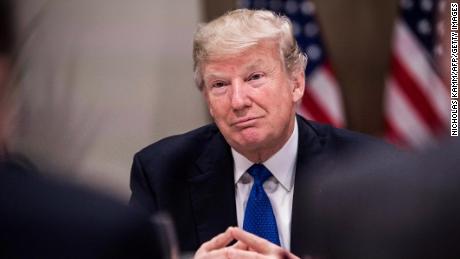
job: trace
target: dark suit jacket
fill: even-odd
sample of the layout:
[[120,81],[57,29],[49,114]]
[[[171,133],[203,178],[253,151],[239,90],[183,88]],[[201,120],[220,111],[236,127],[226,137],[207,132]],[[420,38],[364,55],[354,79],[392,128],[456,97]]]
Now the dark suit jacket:
[[[171,214],[174,221],[181,250],[186,251],[196,250],[200,245],[220,233],[225,231],[228,226],[237,226],[237,221],[235,201],[234,170],[233,160],[230,147],[214,123],[181,135],[165,138],[143,149],[135,155],[131,175],[131,204],[145,209],[150,212],[165,211]],[[315,166],[327,163],[334,163],[334,159],[344,153],[358,145],[363,145],[381,142],[373,138],[360,134],[308,121],[297,115],[299,134],[299,144],[295,180],[302,182],[311,175],[315,173]],[[297,194],[298,189],[295,187],[292,216],[291,241],[291,249],[294,253],[299,250],[304,241],[305,234],[298,227],[301,223],[303,218],[298,209],[302,201]]]
[[168,247],[163,247],[168,244],[163,241],[164,237],[159,235],[158,229],[153,226],[148,216],[103,195],[71,185],[43,179],[35,172],[25,168],[15,163],[0,161],[0,258],[161,258],[168,255]]

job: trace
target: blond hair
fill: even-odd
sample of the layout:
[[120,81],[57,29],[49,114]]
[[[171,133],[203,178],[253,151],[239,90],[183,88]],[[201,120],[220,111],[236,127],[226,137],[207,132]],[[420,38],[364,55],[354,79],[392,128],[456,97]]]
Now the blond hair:
[[193,57],[194,63],[195,83],[201,91],[203,87],[203,81],[200,66],[206,62],[211,56],[216,57],[238,54],[266,40],[272,40],[276,42],[280,49],[280,54],[287,72],[290,74],[295,71],[304,71],[308,60],[299,47],[294,37],[293,32],[292,25],[289,19],[285,16],[278,15],[273,12],[265,10],[257,10],[239,9],[231,11],[212,21],[199,27],[195,34],[193,44]]

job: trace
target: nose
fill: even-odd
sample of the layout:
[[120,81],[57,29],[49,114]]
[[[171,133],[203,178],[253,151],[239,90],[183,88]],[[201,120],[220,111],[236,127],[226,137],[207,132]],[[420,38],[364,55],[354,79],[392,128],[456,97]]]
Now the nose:
[[248,90],[246,85],[245,87],[245,82],[242,80],[235,80],[232,84],[231,102],[232,108],[236,111],[242,110],[247,107],[251,105],[251,101],[248,95]]

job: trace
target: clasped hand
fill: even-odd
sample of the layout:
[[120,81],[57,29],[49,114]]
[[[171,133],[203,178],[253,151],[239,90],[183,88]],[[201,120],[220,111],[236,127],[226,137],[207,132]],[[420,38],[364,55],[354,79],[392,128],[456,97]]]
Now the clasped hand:
[[[270,258],[277,259],[282,258],[297,259],[299,258],[285,249],[257,236],[235,227],[229,227],[225,232],[218,235],[209,241],[202,244],[195,254],[194,259],[219,258]],[[233,239],[237,241],[234,245],[228,246]]]

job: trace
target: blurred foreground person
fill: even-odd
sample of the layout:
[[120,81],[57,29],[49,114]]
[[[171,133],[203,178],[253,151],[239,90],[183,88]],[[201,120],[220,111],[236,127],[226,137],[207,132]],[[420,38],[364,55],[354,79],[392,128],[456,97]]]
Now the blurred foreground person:
[[168,240],[165,235],[164,225],[152,223],[149,217],[105,196],[75,186],[44,180],[32,169],[12,159],[4,147],[6,135],[4,133],[6,129],[9,97],[11,90],[8,82],[13,61],[14,40],[12,7],[9,1],[0,1],[0,143],[1,147],[0,154],[0,258],[162,258],[171,257]]
[[26,171],[14,163],[3,161],[0,164],[0,258],[167,258],[169,253],[168,242],[159,234],[163,234],[149,219],[146,215],[135,211],[109,198],[78,187],[47,181],[41,178],[33,172]]
[[302,230],[309,233],[311,237],[305,247],[304,253],[314,251],[319,258],[350,258],[359,259],[370,258],[377,259],[390,258],[394,259],[423,258],[460,258],[460,141],[452,141],[441,147],[415,154],[400,154],[399,158],[387,163],[376,163],[376,157],[388,155],[381,149],[367,150],[355,154],[353,162],[343,163],[340,170],[328,167],[323,168],[330,173],[319,175],[309,181],[303,183],[305,202],[304,211],[306,224]]

